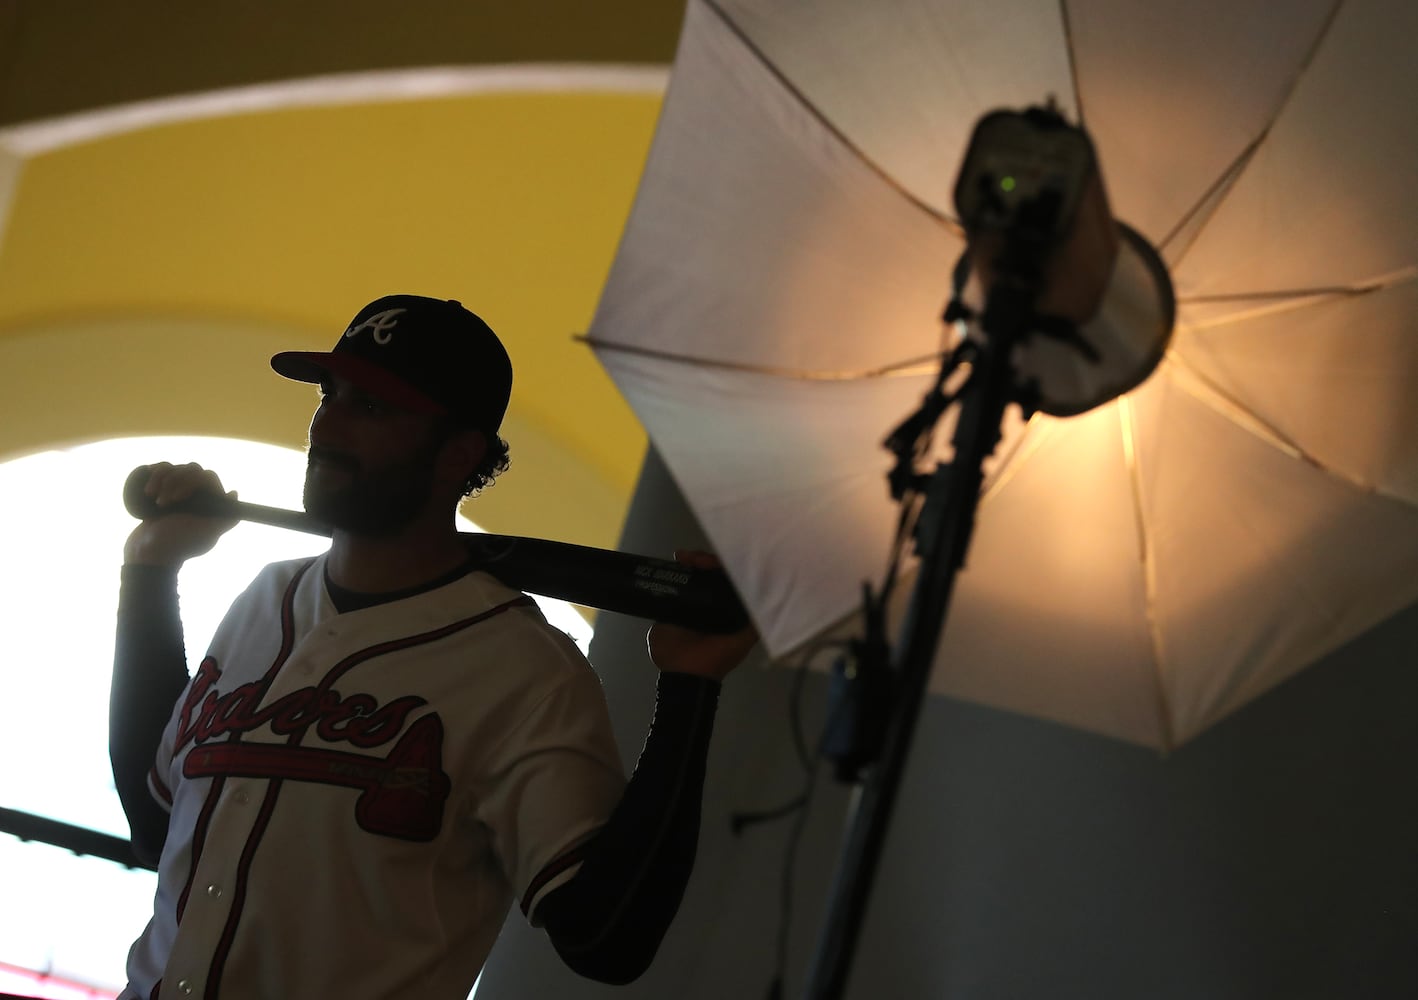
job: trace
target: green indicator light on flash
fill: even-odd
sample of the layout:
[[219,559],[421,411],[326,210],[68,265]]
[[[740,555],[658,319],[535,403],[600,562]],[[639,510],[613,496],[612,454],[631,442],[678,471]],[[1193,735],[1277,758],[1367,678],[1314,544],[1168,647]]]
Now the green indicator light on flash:
[[1001,190],[1007,193],[1012,192],[1016,186],[1016,182],[1014,178],[1010,176],[1007,176],[1001,179],[1000,184]]

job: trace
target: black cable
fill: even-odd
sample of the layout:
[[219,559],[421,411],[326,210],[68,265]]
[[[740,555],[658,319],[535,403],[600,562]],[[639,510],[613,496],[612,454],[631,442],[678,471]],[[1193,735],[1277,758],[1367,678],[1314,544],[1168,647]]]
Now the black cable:
[[[789,721],[794,747],[800,766],[805,774],[810,776],[816,765],[815,755],[807,746],[802,719],[801,702],[803,688],[813,658],[823,650],[847,645],[837,641],[817,643],[803,652],[799,663],[794,669],[794,681],[789,696]],[[783,818],[804,807],[808,797],[804,791],[779,805],[761,810],[741,810],[733,812],[730,816],[731,831],[737,836],[751,826]]]
[[783,994],[783,988],[786,972],[793,907],[793,894],[797,856],[810,812],[811,801],[816,784],[816,767],[809,769],[803,793],[800,797],[801,803],[791,829],[786,846],[780,883],[780,914],[776,948],[776,961],[775,974],[768,991],[768,1000],[780,1000]]
[[[824,724],[817,752],[809,750],[804,732],[801,698],[807,672],[813,657],[829,646],[851,649],[853,642],[822,643],[805,651],[799,664],[790,696],[790,723],[794,746],[805,776],[802,792],[777,807],[753,812],[740,811],[731,815],[731,829],[736,836],[752,825],[795,816],[786,845],[780,880],[780,912],[774,973],[767,992],[767,1000],[782,1000],[792,919],[795,866],[816,785],[817,767],[827,735],[833,731],[844,705],[839,703]],[[924,498],[921,490],[910,485],[901,492],[899,514],[881,590],[873,596],[870,586],[865,587],[864,616],[885,622],[887,606],[898,578],[903,558],[915,530]],[[974,347],[963,341],[942,368],[934,390],[940,410],[954,403],[955,397],[942,392],[948,373],[970,357]],[[927,456],[934,437],[934,418],[929,423],[908,428],[915,433],[909,443],[897,442],[917,463]],[[963,260],[957,267],[956,286],[961,286],[961,272],[968,272],[968,263]]]
[[791,928],[794,875],[798,851],[810,809],[815,784],[819,753],[809,748],[805,735],[802,700],[807,676],[813,659],[824,650],[845,647],[847,643],[839,641],[824,641],[811,646],[803,652],[796,668],[792,687],[789,696],[789,721],[795,751],[804,776],[804,784],[800,793],[777,807],[759,811],[733,813],[730,819],[732,832],[737,836],[750,826],[795,815],[786,845],[780,879],[780,909],[774,972],[767,994],[769,1000],[781,998],[786,971],[788,946]]

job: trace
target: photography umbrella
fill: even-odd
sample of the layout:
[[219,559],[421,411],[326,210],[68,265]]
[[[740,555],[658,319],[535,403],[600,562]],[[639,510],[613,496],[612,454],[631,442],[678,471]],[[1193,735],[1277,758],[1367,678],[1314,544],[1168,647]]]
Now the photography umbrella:
[[1142,233],[1167,260],[1178,297],[1178,320],[1166,358],[1143,386],[1082,416],[1011,422],[986,481],[967,566],[959,580],[932,676],[932,690],[1163,748],[1174,747],[1342,643],[1418,599],[1418,280],[1418,195],[1405,165],[1418,147],[1418,118],[1407,105],[1418,81],[1418,7],[1400,0],[1201,1],[1183,4],[819,0],[813,3],[692,0],[651,157],[588,339],[641,420],[726,565],[773,655],[785,657],[852,619],[864,581],[881,577],[895,523],[881,441],[929,388],[946,338],[939,319],[962,242],[948,198],[971,127],[985,112],[1054,100],[1093,137],[1115,215]]

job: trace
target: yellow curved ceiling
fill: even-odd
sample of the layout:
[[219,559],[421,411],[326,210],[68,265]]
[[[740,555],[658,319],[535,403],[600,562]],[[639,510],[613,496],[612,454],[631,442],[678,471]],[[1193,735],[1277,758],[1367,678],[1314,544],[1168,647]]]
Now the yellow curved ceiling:
[[[490,530],[614,547],[644,447],[644,433],[586,347],[573,340],[589,323],[651,140],[664,67],[626,68],[611,62],[618,52],[658,51],[667,62],[678,21],[656,20],[577,38],[508,15],[458,50],[449,33],[470,28],[467,10],[431,4],[440,14],[423,40],[399,36],[375,57],[368,41],[380,24],[343,25],[361,39],[332,60],[328,51],[310,64],[343,77],[266,82],[302,65],[299,51],[251,49],[251,66],[201,59],[201,47],[235,61],[215,23],[182,53],[189,77],[224,89],[181,91],[176,69],[147,67],[150,80],[109,88],[141,103],[92,113],[73,85],[5,90],[0,127],[0,459],[80,441],[127,434],[218,434],[300,445],[313,401],[310,391],[273,375],[266,361],[276,349],[329,347],[361,304],[388,291],[412,291],[460,299],[487,319],[507,342],[517,373],[505,434],[512,446],[513,469],[468,512]],[[0,55],[13,80],[61,78],[36,52],[57,29],[46,16],[27,16]],[[579,44],[589,62],[513,65],[544,52],[573,57]],[[96,41],[90,25],[67,57],[77,61]],[[351,62],[414,68],[353,75]],[[95,502],[117,501],[117,484],[95,484]],[[556,3],[569,23],[587,17],[574,3]],[[329,79],[340,85],[328,101],[318,91]],[[634,3],[623,12],[630,19],[654,4]],[[36,107],[56,117],[25,116]]]

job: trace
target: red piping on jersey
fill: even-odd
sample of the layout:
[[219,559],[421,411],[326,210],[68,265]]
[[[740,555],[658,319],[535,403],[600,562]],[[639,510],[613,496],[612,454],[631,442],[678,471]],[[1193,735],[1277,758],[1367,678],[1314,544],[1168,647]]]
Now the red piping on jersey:
[[[224,779],[219,777],[213,780],[195,826],[188,876],[176,906],[176,920],[180,926],[203,849],[211,817],[224,786]],[[294,648],[294,601],[299,582],[315,561],[313,557],[298,568],[283,595],[281,615],[282,644],[272,665],[263,677],[263,689],[268,689]],[[232,742],[239,740],[241,733],[232,733]]]
[[162,778],[155,762],[149,772],[149,781],[157,796],[170,809],[172,805],[172,794],[166,783]]
[[278,778],[270,782],[254,827],[239,859],[232,903],[227,922],[213,955],[208,971],[204,999],[213,1000],[218,996],[218,986],[237,931],[249,882],[248,873],[257,848],[268,826],[282,783]]
[[520,903],[523,913],[530,916],[532,903],[536,897],[549,882],[565,871],[581,863],[584,853],[584,844],[572,848],[555,858],[540,870],[529,884]]
[[427,632],[378,644],[352,654],[335,664],[322,681],[322,686],[329,686],[354,667],[375,657],[435,641],[457,633],[471,626],[503,613],[515,607],[533,605],[533,599],[525,595],[519,596],[476,615]]

